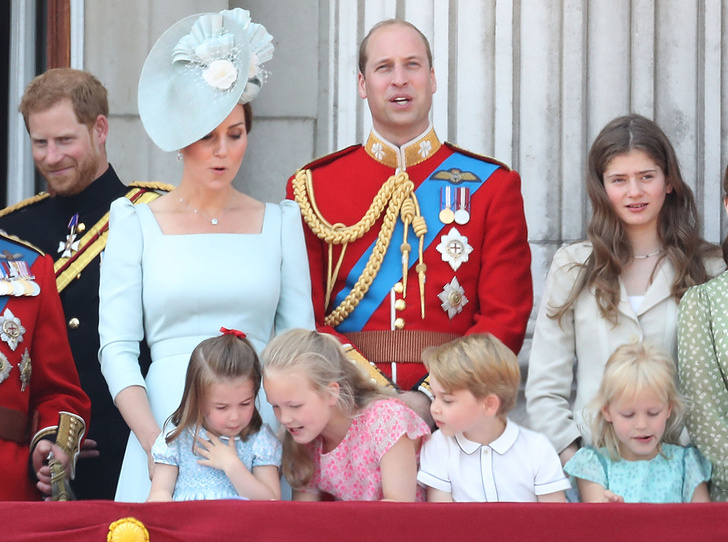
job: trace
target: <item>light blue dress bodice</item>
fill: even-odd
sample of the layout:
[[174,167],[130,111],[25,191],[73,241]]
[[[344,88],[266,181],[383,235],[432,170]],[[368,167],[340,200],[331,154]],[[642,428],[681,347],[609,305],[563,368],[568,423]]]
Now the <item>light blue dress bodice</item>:
[[[179,469],[172,500],[179,501],[238,498],[238,494],[233,485],[223,471],[209,466],[199,464],[197,460],[203,458],[193,453],[194,428],[188,428],[169,444],[165,441],[165,436],[174,429],[174,425],[168,425],[155,442],[152,448],[152,454],[155,462],[174,466]],[[234,436],[237,454],[241,461],[251,473],[256,466],[273,466],[280,467],[283,447],[265,423],[259,431],[251,435],[244,441]],[[204,428],[200,428],[198,436],[203,439],[209,438]],[[220,436],[221,443],[229,444],[229,437]]]
[[642,503],[665,503],[690,502],[695,489],[700,483],[709,481],[711,473],[711,464],[703,458],[695,447],[685,447],[662,443],[660,453],[650,460],[632,461],[612,459],[605,448],[598,449],[591,447],[580,448],[564,467],[564,471],[575,477],[594,482],[624,498],[625,502]]
[[[164,235],[147,204],[133,205],[123,197],[111,205],[109,238],[103,260],[100,285],[100,356],[101,368],[113,398],[126,387],[136,385],[145,387],[159,428],[180,404],[190,352],[204,339],[218,335],[221,326],[243,331],[259,353],[273,333],[296,327],[314,329],[308,265],[299,210],[295,203],[267,204],[260,234],[210,234]],[[141,502],[148,496],[149,484],[146,454],[132,433],[127,449],[117,490],[116,501]],[[139,342],[145,338],[151,350],[152,363],[145,380],[138,364]],[[258,399],[258,407],[265,422],[275,426],[275,419],[261,389]]]

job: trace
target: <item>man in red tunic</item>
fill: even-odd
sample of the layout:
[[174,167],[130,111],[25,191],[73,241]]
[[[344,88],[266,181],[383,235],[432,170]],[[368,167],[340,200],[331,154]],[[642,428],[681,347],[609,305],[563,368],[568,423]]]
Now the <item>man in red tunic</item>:
[[0,233],[0,481],[0,500],[36,500],[51,493],[51,473],[46,461],[50,453],[66,469],[66,476],[71,475],[90,413],[90,401],[81,388],[67,337],[63,310],[56,287],[53,260],[30,245]]
[[429,43],[417,28],[404,21],[390,20],[377,24],[360,45],[358,87],[360,97],[367,100],[374,126],[365,144],[352,146],[307,165],[289,180],[288,195],[299,203],[305,224],[314,305],[319,326],[340,336],[374,377],[386,382],[367,361],[403,390],[418,389],[424,394],[408,394],[406,401],[422,414],[428,411],[429,388],[420,356],[422,349],[470,333],[491,332],[517,353],[521,348],[533,300],[527,232],[519,175],[500,162],[459,149],[438,139],[428,117],[437,86]]

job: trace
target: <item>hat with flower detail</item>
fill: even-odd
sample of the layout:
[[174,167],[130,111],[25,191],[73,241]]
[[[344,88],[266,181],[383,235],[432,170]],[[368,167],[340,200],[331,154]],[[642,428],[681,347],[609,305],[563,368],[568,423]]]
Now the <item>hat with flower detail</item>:
[[238,103],[248,103],[256,97],[267,75],[260,65],[273,57],[272,37],[262,25],[252,22],[247,10],[236,8],[219,12],[193,15],[176,23],[164,33],[154,45],[143,66],[138,89],[138,107],[143,126],[154,143],[164,151],[175,151],[197,141],[215,129],[230,113]]

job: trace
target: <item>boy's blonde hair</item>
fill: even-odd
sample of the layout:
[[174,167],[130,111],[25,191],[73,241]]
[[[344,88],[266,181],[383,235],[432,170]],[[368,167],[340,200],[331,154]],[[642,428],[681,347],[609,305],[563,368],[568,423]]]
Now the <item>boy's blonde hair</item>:
[[481,399],[492,394],[500,398],[499,416],[504,417],[515,407],[521,378],[520,369],[516,355],[498,339],[490,334],[474,334],[456,339],[443,345],[426,349],[422,354],[423,362],[428,370],[447,391],[468,390],[477,398]]
[[673,408],[667,422],[662,441],[671,444],[678,444],[685,409],[683,400],[676,386],[676,369],[674,361],[667,351],[649,342],[637,342],[620,346],[612,354],[607,361],[601,383],[597,394],[587,406],[587,419],[591,418],[592,430],[594,445],[599,448],[606,448],[612,460],[619,460],[619,442],[612,424],[605,419],[602,410],[611,403],[624,399],[636,399],[639,394],[646,390],[653,392],[658,398]]
[[[358,365],[349,359],[339,341],[330,335],[302,329],[292,329],[272,339],[261,354],[264,379],[272,373],[297,371],[308,379],[313,389],[320,394],[327,393],[331,382],[338,384],[339,394],[336,406],[345,416],[354,417],[372,402],[392,395],[368,378]],[[282,470],[292,488],[299,489],[305,486],[313,475],[314,464],[305,446],[296,443],[286,430],[283,437],[283,451]]]

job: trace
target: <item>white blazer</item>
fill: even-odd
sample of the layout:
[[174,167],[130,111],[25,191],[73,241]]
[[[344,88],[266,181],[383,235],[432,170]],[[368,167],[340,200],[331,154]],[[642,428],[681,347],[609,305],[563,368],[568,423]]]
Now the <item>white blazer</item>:
[[[596,395],[607,359],[618,346],[634,341],[648,340],[666,349],[677,359],[677,324],[678,306],[670,291],[676,272],[670,260],[663,260],[638,310],[634,312],[621,279],[618,322],[615,326],[602,317],[595,296],[585,288],[560,321],[549,317],[550,312],[564,304],[578,278],[579,268],[573,264],[583,264],[592,252],[591,242],[582,241],[560,248],[555,254],[548,276],[534,331],[526,388],[527,410],[531,428],[547,435],[559,453],[581,436],[585,445],[591,442],[589,426],[584,419],[584,407]],[[713,276],[721,272],[726,266],[720,258],[712,258],[705,262],[708,273]],[[574,381],[576,388],[572,406],[570,402]]]

